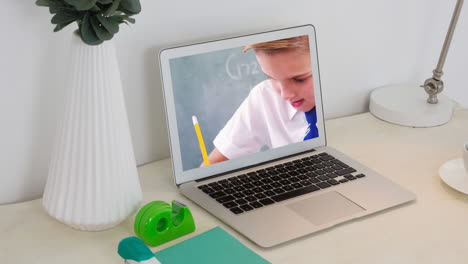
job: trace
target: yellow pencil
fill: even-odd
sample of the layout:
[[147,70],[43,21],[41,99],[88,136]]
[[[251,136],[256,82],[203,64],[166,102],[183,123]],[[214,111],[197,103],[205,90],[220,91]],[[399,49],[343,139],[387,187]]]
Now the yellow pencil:
[[200,149],[203,159],[204,164],[205,166],[210,165],[210,164],[207,153],[203,138],[201,130],[196,116],[192,116],[192,119],[195,130],[198,140]]

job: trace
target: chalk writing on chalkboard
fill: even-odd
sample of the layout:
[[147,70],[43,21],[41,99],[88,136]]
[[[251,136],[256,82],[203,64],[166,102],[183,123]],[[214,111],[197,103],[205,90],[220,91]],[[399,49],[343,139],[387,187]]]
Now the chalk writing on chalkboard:
[[231,53],[227,59],[225,65],[226,72],[231,79],[236,80],[240,80],[249,75],[254,75],[262,73],[259,68],[261,68],[260,67],[257,61],[253,61],[241,63],[235,63],[234,60],[238,55],[233,53]]

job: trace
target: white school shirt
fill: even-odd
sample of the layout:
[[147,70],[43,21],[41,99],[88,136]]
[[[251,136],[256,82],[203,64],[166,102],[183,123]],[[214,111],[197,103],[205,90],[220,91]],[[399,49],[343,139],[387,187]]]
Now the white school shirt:
[[270,80],[265,80],[254,87],[250,93],[216,137],[213,142],[215,146],[223,155],[229,159],[233,159],[242,156],[259,152],[263,146],[267,145],[270,148],[275,148],[298,142],[303,141],[307,130],[308,124],[304,113],[296,110],[290,103],[281,97],[274,89],[271,84]]

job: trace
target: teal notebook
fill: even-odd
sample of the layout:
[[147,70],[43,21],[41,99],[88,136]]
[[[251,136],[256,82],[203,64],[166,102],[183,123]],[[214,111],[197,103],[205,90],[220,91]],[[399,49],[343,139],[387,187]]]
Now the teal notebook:
[[245,246],[219,226],[203,233],[166,249],[154,253],[157,259],[163,264],[221,264],[265,264],[270,263]]

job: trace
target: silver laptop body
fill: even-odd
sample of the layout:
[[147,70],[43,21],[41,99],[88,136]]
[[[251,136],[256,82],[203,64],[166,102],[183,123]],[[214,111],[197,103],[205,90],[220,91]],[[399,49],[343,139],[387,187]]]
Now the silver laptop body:
[[[310,25],[296,27],[166,49],[160,53],[161,69],[175,183],[184,195],[260,246],[269,247],[327,228],[346,221],[374,213],[416,199],[413,194],[370,169],[326,145],[323,111],[317,53],[315,28]],[[210,165],[200,167],[203,161],[200,146],[191,119],[192,115],[198,115],[208,153],[213,147],[212,141],[217,132],[230,117],[238,105],[226,107],[241,92],[222,97],[217,97],[222,91],[221,85],[242,90],[246,83],[257,82],[260,75],[252,55],[246,60],[237,50],[245,45],[304,35],[309,37],[317,116],[318,137],[313,139],[284,146],[260,151],[254,154]],[[254,194],[244,195],[246,183],[256,183]],[[220,101],[223,106],[209,110],[208,105]],[[258,197],[256,201],[246,201],[246,198]],[[297,170],[291,177],[292,167]],[[211,80],[201,81],[204,77]],[[331,173],[332,168],[339,168]],[[212,132],[210,124],[214,127]]]

